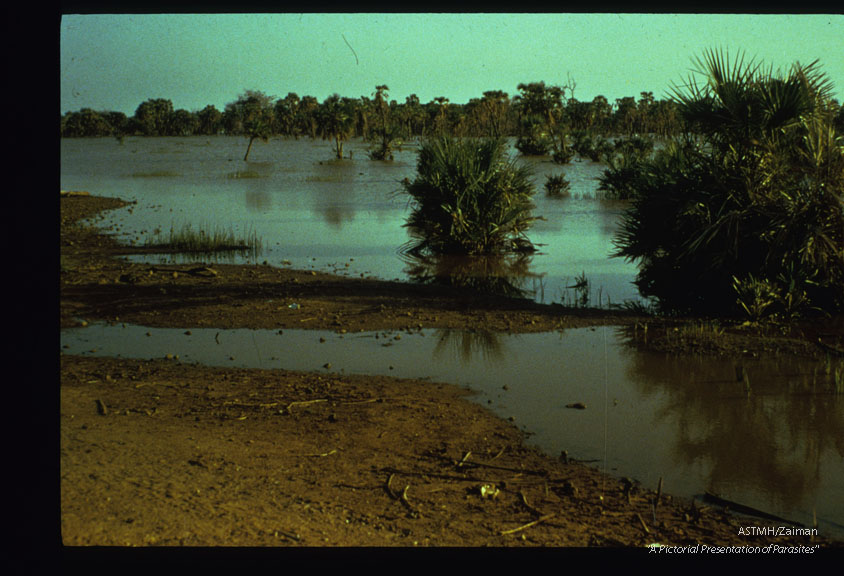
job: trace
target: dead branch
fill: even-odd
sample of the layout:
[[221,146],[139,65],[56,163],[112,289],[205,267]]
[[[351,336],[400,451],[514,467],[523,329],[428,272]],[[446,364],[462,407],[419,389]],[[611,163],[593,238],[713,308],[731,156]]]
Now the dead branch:
[[548,520],[556,516],[556,513],[551,513],[526,524],[513,529],[502,531],[499,533],[502,535],[506,535],[515,533],[526,529]]

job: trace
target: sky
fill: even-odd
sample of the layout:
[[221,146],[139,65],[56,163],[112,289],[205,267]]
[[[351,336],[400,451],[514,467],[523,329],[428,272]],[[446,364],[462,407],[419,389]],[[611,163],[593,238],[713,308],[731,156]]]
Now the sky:
[[371,97],[377,85],[387,84],[390,98],[401,102],[415,93],[423,104],[441,96],[462,104],[490,90],[501,90],[515,97],[518,84],[543,81],[548,85],[575,84],[574,98],[586,102],[601,94],[610,101],[650,90],[657,99],[668,98],[671,86],[687,80],[696,59],[708,49],[724,49],[731,55],[742,53],[784,72],[795,62],[807,64],[817,59],[835,86],[835,97],[844,102],[844,16],[832,14],[641,14],[621,13],[581,14],[483,14],[330,13],[313,14],[63,14],[59,28],[61,113],[88,108],[100,111],[119,111],[132,116],[140,103],[157,97],[171,100],[175,109],[198,111],[210,104],[222,110],[247,90],[256,90],[279,99],[290,93],[315,96],[320,102],[333,93],[352,98]]

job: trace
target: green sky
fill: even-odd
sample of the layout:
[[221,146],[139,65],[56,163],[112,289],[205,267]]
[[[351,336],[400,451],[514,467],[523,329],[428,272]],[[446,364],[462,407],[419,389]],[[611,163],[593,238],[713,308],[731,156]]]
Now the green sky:
[[351,97],[370,96],[378,84],[388,84],[391,98],[401,101],[413,92],[425,103],[440,95],[462,104],[488,90],[502,90],[514,96],[520,82],[576,83],[575,98],[588,101],[600,94],[611,100],[648,91],[662,99],[672,83],[681,82],[689,73],[694,58],[710,47],[742,52],[783,70],[796,61],[806,64],[818,58],[835,84],[838,99],[844,101],[844,15],[504,14],[399,14],[93,15],[63,15],[60,27],[60,67],[61,113],[87,108],[133,113],[139,104],[149,98],[169,98],[175,107],[196,111],[211,103],[221,110],[248,88],[283,98],[289,91],[322,99],[333,93]]

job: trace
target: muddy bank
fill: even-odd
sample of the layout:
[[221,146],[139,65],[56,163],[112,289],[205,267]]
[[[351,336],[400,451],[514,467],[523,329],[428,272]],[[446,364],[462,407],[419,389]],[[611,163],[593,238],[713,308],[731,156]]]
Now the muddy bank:
[[[549,457],[525,446],[521,431],[467,399],[463,390],[427,381],[262,370],[211,368],[162,359],[149,361],[63,356],[60,363],[60,431],[61,533],[65,545],[194,546],[535,546],[642,548],[651,543],[762,546],[766,544],[827,547],[829,542],[802,533],[749,537],[738,529],[743,526],[779,526],[779,522],[735,517],[714,506],[696,505],[645,489],[631,480],[604,476],[597,468]],[[242,328],[325,328],[340,331],[442,327],[475,327],[508,332],[546,331],[571,326],[644,323],[647,319],[616,312],[573,310],[518,301],[473,298],[455,291],[371,280],[356,280],[262,266],[152,266],[119,259],[129,251],[93,229],[78,227],[79,219],[122,204],[116,200],[71,195],[62,199],[60,307],[62,327],[85,320],[123,321],[154,326]]]

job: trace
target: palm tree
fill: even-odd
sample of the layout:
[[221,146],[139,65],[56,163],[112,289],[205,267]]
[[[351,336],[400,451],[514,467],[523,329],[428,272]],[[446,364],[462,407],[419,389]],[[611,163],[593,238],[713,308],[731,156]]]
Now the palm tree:
[[683,85],[672,87],[674,99],[692,135],[676,141],[645,164],[635,182],[635,199],[616,241],[619,255],[641,262],[637,284],[644,295],[656,296],[666,308],[711,312],[760,308],[759,304],[742,300],[752,294],[776,294],[777,304],[766,309],[784,318],[816,308],[831,311],[844,309],[844,141],[834,128],[830,98],[832,86],[815,61],[807,66],[795,64],[787,74],[776,73],[739,55],[731,62],[724,52],[709,51],[696,61],[700,70]]
[[508,160],[504,141],[487,139],[455,139],[446,135],[424,142],[419,153],[416,179],[404,181],[404,187],[411,200],[412,211],[405,224],[413,238],[405,250],[410,253],[461,254],[475,255],[514,252],[531,252],[533,248],[525,233],[535,219],[531,216],[533,188],[528,168]]
[[372,103],[374,111],[376,115],[376,126],[373,138],[377,140],[376,147],[370,150],[369,154],[371,159],[376,160],[393,160],[392,147],[394,139],[394,127],[391,121],[391,113],[390,106],[387,100],[389,87],[385,85],[378,85],[376,89]]
[[318,115],[319,121],[319,128],[323,139],[331,139],[334,143],[334,147],[337,159],[343,159],[343,147],[344,143],[348,138],[353,126],[353,117],[346,102],[337,94],[333,94],[325,99],[320,106]]

